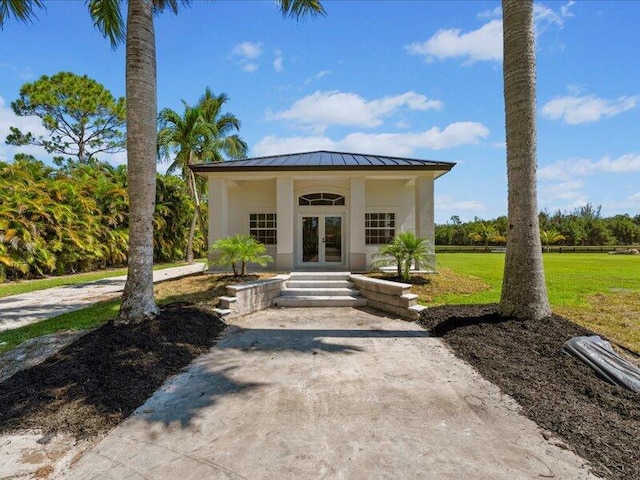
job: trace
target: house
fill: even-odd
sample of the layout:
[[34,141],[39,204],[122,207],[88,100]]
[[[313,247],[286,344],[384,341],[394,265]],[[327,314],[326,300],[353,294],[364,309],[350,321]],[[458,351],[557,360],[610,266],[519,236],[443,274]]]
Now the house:
[[189,168],[208,179],[209,197],[209,242],[238,233],[248,233],[266,245],[268,252],[275,260],[275,269],[280,271],[311,270],[366,271],[372,263],[372,256],[380,246],[391,241],[396,233],[409,230],[434,242],[434,180],[452,169],[454,163],[327,151],[316,151],[193,165]]

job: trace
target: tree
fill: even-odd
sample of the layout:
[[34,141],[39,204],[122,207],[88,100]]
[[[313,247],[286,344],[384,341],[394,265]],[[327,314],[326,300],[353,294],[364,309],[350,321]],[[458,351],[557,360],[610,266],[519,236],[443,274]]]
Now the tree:
[[20,97],[10,105],[17,116],[38,116],[42,121],[43,127],[49,132],[47,136],[35,136],[30,132],[23,133],[17,127],[10,127],[11,132],[6,139],[6,143],[12,145],[35,145],[43,147],[48,153],[73,156],[81,162],[86,162],[99,153],[114,153],[124,150],[125,101],[122,97],[117,99],[102,85],[85,75],[81,76],[68,72],[61,72],[49,77],[44,75],[34,82],[24,84],[20,90]]
[[481,242],[485,246],[485,250],[488,250],[489,243],[503,243],[507,240],[504,235],[502,235],[494,225],[482,222],[476,225],[476,227],[468,236],[474,243]]
[[[157,310],[153,295],[153,219],[155,196],[155,172],[157,137],[156,58],[153,13],[162,11],[168,7],[176,14],[179,0],[128,0],[126,35],[119,0],[87,0],[87,5],[94,23],[109,40],[114,47],[126,39],[127,160],[129,176],[130,215],[129,220],[129,268],[118,321],[124,323],[143,320],[156,314]],[[35,9],[44,7],[41,1],[25,0],[0,0],[0,28],[11,14],[21,21],[27,21],[35,16]],[[307,14],[324,14],[320,0],[279,0],[278,5],[283,15],[299,18]],[[182,4],[188,4],[190,0],[182,0]]]
[[509,226],[503,283],[500,304],[500,314],[522,319],[539,320],[551,314],[546,288],[541,249],[536,192],[536,181],[535,66],[535,39],[533,27],[533,0],[502,0],[503,22],[503,44],[504,58],[503,65],[506,131],[508,192],[508,214]]
[[542,242],[545,246],[546,249],[548,249],[550,245],[557,243],[566,239],[567,238],[554,229],[550,229],[546,230],[542,228],[540,232]]
[[380,246],[377,252],[372,256],[380,258],[374,262],[372,266],[377,267],[391,265],[396,265],[398,277],[402,277],[402,267],[403,265],[405,252],[396,236],[391,243]]
[[[265,245],[259,242],[254,238],[246,234],[236,234],[235,236],[219,239],[212,245],[211,252],[213,255],[215,264],[221,266],[232,266],[233,276],[246,276],[247,263],[254,263],[261,266],[265,266],[273,262],[273,258],[265,254],[266,250]],[[240,263],[240,269],[237,268]]]
[[428,265],[433,269],[433,250],[430,246],[427,239],[417,237],[412,231],[398,233],[391,243],[381,246],[378,251],[374,256],[381,259],[375,262],[373,266],[379,266],[395,264],[397,268],[397,274],[406,281],[410,281],[410,271],[412,264]]
[[248,148],[245,142],[236,134],[230,135],[230,131],[239,130],[240,123],[236,117],[228,113],[221,114],[222,107],[229,98],[224,94],[215,97],[208,88],[198,105],[193,107],[184,102],[184,112],[182,116],[173,110],[168,108],[162,110],[159,115],[158,154],[160,159],[169,160],[174,152],[175,156],[167,171],[173,174],[177,169],[187,184],[195,205],[187,246],[186,259],[189,263],[193,262],[193,243],[197,221],[200,217],[200,226],[204,229],[204,223],[201,218],[200,199],[204,185],[198,182],[189,166],[197,161],[202,162],[222,161],[225,157],[234,158],[241,158],[245,156]]
[[434,269],[433,258],[433,249],[431,248],[427,239],[418,237],[411,231],[399,233],[396,238],[403,253],[403,263],[402,276],[405,281],[410,281],[410,269],[412,264],[419,266],[426,265]]

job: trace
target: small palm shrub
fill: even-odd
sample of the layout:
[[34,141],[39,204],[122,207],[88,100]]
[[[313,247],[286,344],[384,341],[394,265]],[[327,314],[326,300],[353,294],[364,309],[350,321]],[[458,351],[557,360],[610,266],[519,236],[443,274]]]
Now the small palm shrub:
[[231,266],[234,276],[245,276],[247,263],[254,263],[262,266],[266,266],[274,261],[272,257],[266,254],[266,246],[247,234],[237,234],[231,237],[228,237],[217,240],[211,247],[211,251],[213,258],[213,264],[220,266]]
[[398,234],[391,243],[381,246],[378,252],[373,256],[380,259],[373,263],[373,267],[392,265],[396,265],[398,276],[400,276],[406,281],[410,281],[410,269],[412,264],[420,264],[428,267],[432,269],[436,266],[433,263],[434,256],[433,255],[434,251],[430,243],[427,239],[418,237],[412,232],[409,231]]

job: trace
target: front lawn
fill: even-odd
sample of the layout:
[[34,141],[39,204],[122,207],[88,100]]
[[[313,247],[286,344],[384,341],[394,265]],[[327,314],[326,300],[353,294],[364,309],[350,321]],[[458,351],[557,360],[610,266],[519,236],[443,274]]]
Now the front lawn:
[[[0,298],[52,288],[79,284],[128,274],[126,268],[112,269],[61,276],[53,276],[40,279],[15,281],[12,282],[0,283]],[[153,270],[158,270],[185,265],[185,263],[164,263],[155,265]],[[205,260],[197,260],[203,262]]]
[[[97,303],[89,307],[57,316],[46,320],[15,329],[0,332],[0,353],[13,349],[21,343],[30,339],[58,332],[84,330],[102,325],[109,319],[117,316],[120,305],[120,298]],[[164,282],[154,285],[154,290],[157,303],[161,305],[179,301],[196,303],[209,307],[217,305],[217,298],[226,293],[226,286],[241,281],[225,275],[214,275],[202,274],[189,276]]]
[[[554,311],[635,351],[640,353],[640,256],[612,255],[595,253],[591,254],[563,254],[552,253],[543,255],[549,298]],[[504,254],[441,253],[436,256],[439,274],[431,277],[425,285],[414,285],[411,290],[420,296],[420,302],[426,305],[495,303],[499,301],[504,263]]]

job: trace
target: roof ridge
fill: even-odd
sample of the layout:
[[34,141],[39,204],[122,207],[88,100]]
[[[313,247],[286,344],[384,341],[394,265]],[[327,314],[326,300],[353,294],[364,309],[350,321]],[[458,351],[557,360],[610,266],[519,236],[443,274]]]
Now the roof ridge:
[[395,156],[390,155],[370,154],[342,151],[321,149],[322,150],[317,150],[302,152],[297,152],[285,154],[278,154],[244,158],[232,159],[228,159],[221,162],[206,162],[195,164],[193,165],[213,165],[223,163],[229,164],[229,163],[267,160],[277,158],[289,158],[295,156],[307,156],[322,153],[357,156],[364,157],[374,157],[380,159],[398,160],[443,165],[455,165],[455,162],[440,161],[434,160]]

